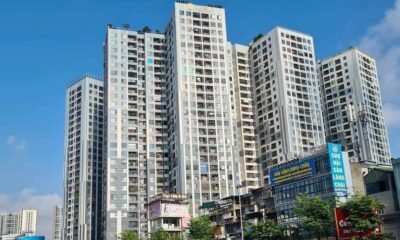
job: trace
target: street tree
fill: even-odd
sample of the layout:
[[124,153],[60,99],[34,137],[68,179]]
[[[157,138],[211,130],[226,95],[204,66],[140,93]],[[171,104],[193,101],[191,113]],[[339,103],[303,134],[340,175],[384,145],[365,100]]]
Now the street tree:
[[190,230],[189,235],[189,239],[194,240],[208,240],[213,239],[214,234],[213,233],[213,227],[210,220],[207,216],[199,216],[201,217],[193,218],[191,219],[189,224]]
[[162,229],[160,229],[151,234],[151,240],[178,240],[183,239],[179,237],[171,234],[166,231]]
[[387,239],[391,237],[391,233],[375,232],[376,228],[377,230],[383,222],[382,218],[379,214],[379,212],[383,212],[385,206],[380,200],[370,196],[357,194],[350,199],[341,205],[340,208],[342,209],[344,217],[346,217],[349,222],[351,222],[352,226],[359,235],[354,239],[367,239],[374,240]]
[[333,210],[334,201],[331,202],[322,200],[319,196],[309,197],[305,194],[301,194],[297,196],[298,206],[294,208],[294,212],[295,216],[299,218],[300,221],[298,225],[298,229],[301,229],[301,232],[306,235],[307,238],[314,238],[321,239],[321,237],[328,237],[330,231],[333,227],[335,223],[334,221]]
[[256,224],[246,224],[245,238],[249,240],[283,240],[288,238],[285,235],[285,231],[288,229],[283,225],[278,225],[276,221],[271,220],[267,220],[264,222],[260,222]]
[[138,236],[136,232],[131,230],[126,230],[124,231],[117,236],[117,239],[120,240],[139,240]]

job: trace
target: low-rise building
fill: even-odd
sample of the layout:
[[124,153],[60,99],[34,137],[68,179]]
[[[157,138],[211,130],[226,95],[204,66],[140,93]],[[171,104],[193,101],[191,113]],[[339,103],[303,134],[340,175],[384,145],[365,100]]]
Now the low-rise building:
[[273,193],[271,187],[264,187],[250,190],[247,194],[239,196],[232,196],[224,198],[220,200],[203,204],[201,208],[203,215],[207,215],[210,219],[215,227],[214,235],[219,239],[240,239],[241,235],[242,226],[241,222],[255,223],[268,219],[276,219],[276,214],[275,214]]
[[150,235],[154,232],[161,229],[175,236],[183,237],[185,230],[188,229],[188,224],[190,220],[189,209],[189,204],[187,200],[187,195],[183,194],[171,194],[163,193],[155,196],[150,199],[148,208],[149,210],[149,230]]
[[277,220],[279,224],[290,224],[298,221],[294,214],[294,209],[297,203],[296,197],[303,192],[309,196],[318,196],[327,201],[334,201],[336,197],[343,201],[347,198],[352,191],[352,181],[349,161],[347,153],[342,151],[340,144],[327,143],[328,144],[315,149],[312,154],[290,161],[284,163],[270,169],[270,183],[273,188],[275,196],[275,206],[277,214]]
[[366,194],[372,197],[379,199],[385,206],[385,208],[381,215],[383,219],[383,224],[380,229],[385,232],[390,232],[394,235],[394,239],[400,239],[400,208],[398,198],[398,192],[395,185],[399,185],[399,182],[396,182],[394,172],[392,168],[388,167],[377,167],[376,169],[371,169],[368,173],[364,178]]

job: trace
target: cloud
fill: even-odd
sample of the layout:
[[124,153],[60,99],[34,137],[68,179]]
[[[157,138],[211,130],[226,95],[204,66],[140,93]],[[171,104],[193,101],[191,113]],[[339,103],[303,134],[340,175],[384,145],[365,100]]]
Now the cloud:
[[56,194],[38,195],[34,193],[33,189],[23,189],[17,196],[7,195],[0,195],[0,210],[3,212],[12,212],[17,211],[23,209],[33,209],[37,210],[37,234],[46,236],[46,239],[51,239],[52,219],[52,210],[55,205],[60,205],[62,200],[60,196]]
[[383,101],[385,106],[384,110],[386,121],[389,127],[396,128],[400,128],[400,123],[397,124],[395,117],[400,117],[400,98],[397,96],[400,91],[400,11],[400,0],[396,0],[393,7],[386,11],[385,16],[377,23],[369,27],[368,31],[359,44],[360,48],[371,54],[376,59]]
[[18,151],[24,151],[26,149],[27,145],[25,141],[25,140],[18,139],[17,137],[13,135],[9,135],[6,142],[6,145],[12,149]]

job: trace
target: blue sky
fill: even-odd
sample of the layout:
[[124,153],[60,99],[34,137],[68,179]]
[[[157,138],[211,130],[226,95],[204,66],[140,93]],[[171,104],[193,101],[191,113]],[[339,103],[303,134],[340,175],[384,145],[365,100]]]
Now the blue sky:
[[[64,121],[64,94],[67,83],[87,72],[102,76],[102,46],[107,24],[121,25],[128,22],[133,29],[140,29],[146,25],[153,29],[164,30],[172,10],[173,1],[159,0],[137,1],[128,0],[108,1],[26,1],[2,0],[0,4],[0,21],[2,25],[2,32],[0,36],[0,117],[0,198],[7,199],[20,198],[22,194],[37,196],[60,196],[62,192]],[[239,0],[221,1],[215,0],[199,1],[195,4],[221,3],[226,9],[227,15],[228,38],[231,42],[246,44],[256,35],[270,30],[277,25],[288,27],[313,35],[317,56],[322,59],[352,45],[363,47],[377,57],[382,88],[389,127],[393,156],[400,157],[400,120],[400,100],[397,96],[400,86],[397,82],[400,62],[400,23],[399,4],[391,0],[343,0],[331,1],[309,0],[305,1],[289,0],[272,1],[262,0],[249,1]],[[381,48],[376,46],[382,42]]]

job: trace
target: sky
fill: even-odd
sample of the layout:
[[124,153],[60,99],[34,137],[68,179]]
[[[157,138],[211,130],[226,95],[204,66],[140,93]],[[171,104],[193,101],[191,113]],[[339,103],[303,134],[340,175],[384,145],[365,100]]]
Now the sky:
[[[0,38],[0,211],[8,211],[24,208],[37,208],[39,212],[38,232],[48,236],[51,228],[51,206],[61,203],[63,171],[65,91],[66,85],[85,73],[90,73],[102,76],[103,70],[103,55],[102,50],[107,24],[111,23],[118,27],[127,22],[134,29],[141,29],[146,25],[155,30],[164,30],[173,8],[173,0],[149,0],[145,1],[123,0],[113,1],[109,0],[83,1],[73,0],[65,1],[43,0],[32,1],[24,0],[0,0],[0,21],[2,25]],[[247,44],[258,34],[267,32],[278,25],[290,28],[310,34],[314,37],[316,54],[319,59],[324,59],[351,46],[357,46],[374,56],[377,61],[386,121],[388,126],[392,155],[400,158],[400,82],[397,78],[400,74],[400,0],[341,0],[331,1],[309,0],[300,1],[296,0],[225,0],[197,0],[194,4],[221,4],[226,9],[228,40],[234,43]]]

